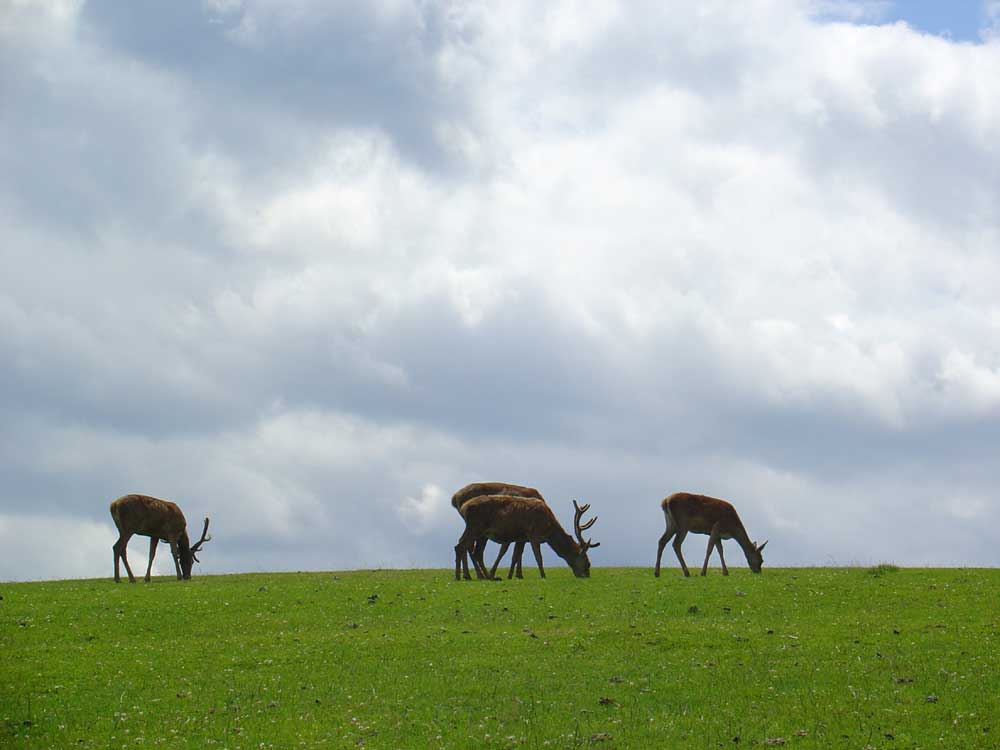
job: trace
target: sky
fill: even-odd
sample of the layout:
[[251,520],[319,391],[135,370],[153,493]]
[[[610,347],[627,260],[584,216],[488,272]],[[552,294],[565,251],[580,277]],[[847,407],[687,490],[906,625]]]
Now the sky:
[[879,25],[898,22],[903,22],[913,29],[928,34],[940,36],[955,42],[980,42],[990,35],[1000,15],[1000,3],[981,0],[871,0],[867,2],[841,2],[813,4],[828,7],[819,9],[819,17]]
[[[452,566],[463,523],[449,503],[452,492],[474,480],[537,486],[567,528],[576,498],[598,515],[592,564],[652,566],[664,523],[659,500],[679,490],[731,500],[770,565],[998,566],[1000,400],[1000,3],[776,1],[649,2],[210,0],[186,3],[1,0],[0,10],[0,580],[111,577],[115,531],[107,505],[133,491],[176,501],[195,530],[208,515],[213,535],[194,573]],[[688,537],[687,563],[701,563],[706,537]],[[135,537],[130,560],[141,570],[148,546]],[[738,546],[728,542],[728,563],[744,565]],[[161,550],[154,571],[170,573],[169,555]]]

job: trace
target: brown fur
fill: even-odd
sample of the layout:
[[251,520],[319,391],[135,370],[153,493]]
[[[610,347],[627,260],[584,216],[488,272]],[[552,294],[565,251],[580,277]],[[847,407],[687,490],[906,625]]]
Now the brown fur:
[[476,497],[495,495],[503,495],[519,497],[534,498],[545,501],[540,492],[535,488],[500,482],[475,482],[467,485],[456,492],[453,496],[451,501],[454,508],[460,512],[461,507],[468,501]]
[[[500,495],[478,497],[467,501],[462,507],[462,514],[466,522],[466,528],[455,548],[456,558],[456,580],[460,580],[460,567],[466,565],[465,558],[476,540],[484,536],[502,543],[524,541],[531,544],[541,576],[545,577],[540,548],[542,542],[548,543],[557,554],[564,559],[578,577],[589,577],[590,563],[586,550],[599,545],[588,542],[579,544],[563,529],[549,506],[537,499]],[[575,527],[582,543],[582,530],[590,527],[592,521],[580,528],[579,519],[588,506],[577,509]]]
[[708,563],[713,548],[717,549],[725,576],[729,574],[723,555],[721,539],[734,539],[739,543],[753,572],[759,573],[763,561],[761,553],[767,541],[759,546],[751,541],[740,518],[732,504],[724,500],[703,495],[681,492],[670,495],[661,502],[667,527],[659,542],[654,575],[659,576],[663,550],[670,539],[674,537],[673,547],[686,577],[690,574],[681,553],[681,545],[688,532],[709,535],[709,543],[701,574],[706,576]]
[[[462,515],[462,505],[476,497],[494,495],[503,495],[538,499],[544,501],[540,492],[535,488],[500,482],[477,482],[466,485],[452,496],[452,505]],[[471,555],[478,578],[481,576],[485,566],[483,559],[487,538],[483,537],[475,542]],[[508,578],[516,574],[518,578],[522,578],[522,559],[525,540],[514,541],[515,547]],[[501,548],[488,577],[492,578],[511,542],[500,542]],[[470,577],[466,567],[463,572],[465,578]]]
[[144,495],[131,494],[120,497],[110,504],[110,513],[119,532],[119,538],[113,546],[114,556],[115,582],[120,581],[119,559],[124,563],[130,582],[135,583],[135,579],[128,562],[126,551],[128,540],[135,534],[150,537],[150,551],[145,581],[149,582],[151,568],[157,545],[162,540],[170,544],[178,579],[189,579],[193,562],[197,561],[195,555],[204,543],[212,539],[207,534],[209,519],[205,518],[205,526],[200,541],[192,547],[186,529],[186,520],[180,509],[175,503]]

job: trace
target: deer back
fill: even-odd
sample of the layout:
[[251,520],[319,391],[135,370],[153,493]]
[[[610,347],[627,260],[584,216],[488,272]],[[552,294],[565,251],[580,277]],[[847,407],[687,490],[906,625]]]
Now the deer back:
[[160,538],[167,540],[182,540],[187,541],[186,520],[181,510],[175,503],[144,495],[130,494],[119,498],[111,503],[110,510],[113,519],[120,532]]
[[695,533],[709,534],[715,524],[720,524],[727,532],[734,533],[743,529],[743,525],[733,505],[727,501],[703,495],[681,492],[670,495],[661,502],[662,509],[671,516],[679,527]]
[[451,501],[454,508],[460,512],[463,505],[475,497],[488,496],[509,496],[529,498],[535,498],[544,502],[544,499],[539,491],[535,488],[500,482],[475,482],[467,485],[454,494]]
[[467,527],[473,529],[478,536],[488,536],[497,541],[517,541],[531,539],[546,541],[558,534],[566,535],[552,511],[543,500],[507,495],[476,496],[462,506],[461,511],[466,520]]

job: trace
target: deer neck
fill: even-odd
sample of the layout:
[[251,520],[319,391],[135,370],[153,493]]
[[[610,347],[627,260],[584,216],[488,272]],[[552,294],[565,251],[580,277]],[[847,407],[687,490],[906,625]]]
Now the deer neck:
[[740,545],[748,559],[751,553],[756,549],[754,544],[742,524],[741,523],[739,527],[733,535],[733,537]]
[[561,558],[568,561],[579,556],[580,552],[579,547],[570,535],[559,529],[548,540],[550,546]]

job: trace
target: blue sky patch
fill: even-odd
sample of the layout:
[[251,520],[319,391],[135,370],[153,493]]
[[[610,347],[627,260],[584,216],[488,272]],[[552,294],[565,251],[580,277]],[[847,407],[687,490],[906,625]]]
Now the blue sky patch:
[[902,20],[915,30],[960,42],[971,42],[978,43],[983,41],[983,30],[996,25],[1000,8],[994,10],[991,18],[987,8],[991,3],[987,0],[834,0],[818,3],[818,11],[815,15],[818,19],[867,25],[895,23]]
[[901,0],[888,5],[884,20],[890,22],[902,20],[912,27],[921,31],[960,41],[980,42],[981,38],[979,33],[980,29],[988,25],[981,0]]

